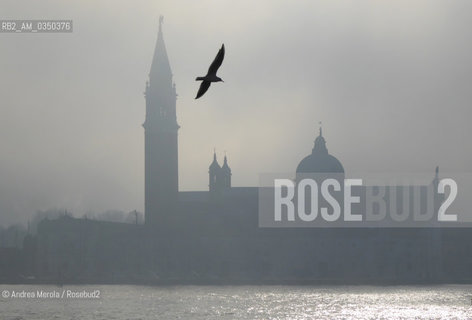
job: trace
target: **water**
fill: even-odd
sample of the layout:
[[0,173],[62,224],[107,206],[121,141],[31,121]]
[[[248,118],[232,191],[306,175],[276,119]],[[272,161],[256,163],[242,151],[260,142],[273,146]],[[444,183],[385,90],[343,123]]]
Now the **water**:
[[324,287],[306,286],[179,286],[155,287],[120,285],[96,286],[66,286],[62,287],[42,285],[29,286],[15,285],[0,285],[0,291],[19,292],[55,291],[59,294],[66,290],[77,292],[100,292],[100,299],[68,298],[0,298],[0,320],[43,319],[75,319],[79,320],[98,319],[131,319],[135,320],[162,319],[472,319],[472,285],[412,286],[377,287],[371,286],[328,286]]

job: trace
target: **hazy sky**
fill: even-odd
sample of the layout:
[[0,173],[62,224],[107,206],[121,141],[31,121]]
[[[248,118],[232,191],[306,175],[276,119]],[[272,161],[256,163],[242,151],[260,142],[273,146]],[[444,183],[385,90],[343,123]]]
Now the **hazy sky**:
[[[194,1],[95,1],[14,1],[1,0],[0,19],[73,19],[74,32],[62,34],[0,34],[0,224],[23,222],[38,209],[66,208],[78,215],[91,211],[143,209],[144,187],[144,133],[142,125],[145,113],[144,90],[156,41],[159,15],[164,15],[164,36],[178,94],[180,190],[208,190],[207,174],[214,146],[221,161],[226,149],[235,186],[257,186],[259,172],[293,172],[299,161],[310,152],[321,120],[329,152],[340,160],[348,173],[359,171],[433,171],[436,164],[445,170],[470,172],[472,161],[470,120],[472,95],[472,1],[288,1]],[[202,99],[194,100],[199,85],[194,78],[205,73],[222,42],[226,45],[226,58],[218,74],[226,81],[214,85]]]

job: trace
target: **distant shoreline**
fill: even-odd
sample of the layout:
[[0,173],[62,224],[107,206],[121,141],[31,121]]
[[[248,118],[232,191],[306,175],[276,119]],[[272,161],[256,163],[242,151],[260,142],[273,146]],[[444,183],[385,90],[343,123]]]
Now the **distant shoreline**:
[[472,279],[467,279],[459,281],[448,280],[440,281],[436,281],[413,279],[408,281],[384,280],[369,280],[365,279],[361,280],[345,279],[269,279],[260,280],[238,279],[188,279],[130,280],[64,280],[61,282],[50,279],[12,279],[8,280],[0,280],[0,285],[56,285],[60,286],[65,285],[134,285],[157,286],[195,285],[204,286],[244,286],[259,285],[270,286],[285,285],[290,286],[294,285],[299,286],[322,286],[331,285],[338,286],[347,285],[362,286],[366,285],[375,286],[418,285],[461,285],[472,284]]

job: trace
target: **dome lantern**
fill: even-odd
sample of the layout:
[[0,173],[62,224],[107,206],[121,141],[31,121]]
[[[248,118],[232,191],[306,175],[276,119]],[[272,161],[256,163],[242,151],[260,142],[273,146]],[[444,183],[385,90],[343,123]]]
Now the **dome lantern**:
[[312,153],[303,159],[302,160],[297,167],[296,172],[299,173],[344,173],[344,169],[341,163],[338,159],[333,156],[329,154],[326,146],[326,142],[322,134],[322,129],[320,124],[319,135],[315,140],[314,145]]

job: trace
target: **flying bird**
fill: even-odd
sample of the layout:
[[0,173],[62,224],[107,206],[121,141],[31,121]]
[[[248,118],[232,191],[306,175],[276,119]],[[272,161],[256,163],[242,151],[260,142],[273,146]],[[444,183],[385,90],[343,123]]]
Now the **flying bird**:
[[196,81],[202,81],[196,97],[195,99],[197,99],[204,95],[210,86],[211,82],[224,82],[223,80],[216,75],[218,69],[221,65],[223,61],[225,53],[225,49],[224,44],[223,44],[209,68],[207,73],[206,76],[202,77],[198,77],[197,76]]

